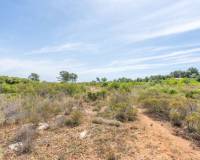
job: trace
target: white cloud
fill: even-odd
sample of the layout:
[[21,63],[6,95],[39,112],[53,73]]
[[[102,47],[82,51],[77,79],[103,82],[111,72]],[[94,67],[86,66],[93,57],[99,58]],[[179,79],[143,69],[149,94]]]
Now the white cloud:
[[55,53],[68,52],[75,51],[90,50],[95,49],[95,46],[93,44],[77,43],[64,43],[66,44],[62,44],[49,46],[44,47],[30,51],[29,55],[30,54],[42,54]]
[[[200,12],[198,6],[200,5],[200,1],[196,0],[192,0],[190,1],[186,0],[176,1],[176,2],[171,0],[163,1],[152,0],[148,1],[138,1],[134,2],[126,1],[128,3],[119,3],[122,7],[118,10],[115,6],[118,2],[113,0],[107,2],[113,3],[113,7],[110,14],[106,14],[102,14],[105,19],[110,19],[113,24],[111,24],[109,31],[113,36],[114,39],[122,39],[128,42],[140,42],[145,40],[150,39],[173,35],[191,31],[198,29],[200,29]],[[116,16],[120,21],[113,22],[113,18],[114,20]],[[111,14],[114,10],[114,14]]]
[[182,33],[198,29],[200,29],[200,20],[198,20],[200,19],[189,22],[185,22],[181,24],[172,24],[168,26],[165,26],[160,28],[156,31],[153,31],[144,33],[137,37],[138,36],[134,36],[130,35],[126,37],[130,40],[134,40],[132,41],[135,42],[146,40],[149,39],[156,38],[164,36],[168,36],[170,35]]
[[96,75],[101,74],[110,74],[127,72],[131,71],[132,72],[140,70],[147,70],[151,69],[153,70],[157,68],[169,66],[185,64],[189,64],[196,63],[200,62],[200,58],[196,57],[195,57],[194,53],[200,52],[200,48],[191,48],[193,49],[182,50],[176,51],[166,54],[152,56],[141,58],[135,58],[127,60],[118,60],[114,61],[109,64],[102,67],[92,68],[94,69],[89,68],[82,70],[80,73],[84,75],[91,74]]
[[179,51],[175,51],[167,54],[161,54],[152,56],[148,56],[141,58],[134,58],[130,59],[130,57],[127,61],[127,59],[123,60],[116,60],[110,63],[110,66],[125,65],[136,64],[140,63],[149,62],[154,60],[158,60],[163,61],[174,59],[178,59],[183,56],[185,56],[192,53],[199,52],[200,52],[200,48],[191,48],[193,49],[188,49]]

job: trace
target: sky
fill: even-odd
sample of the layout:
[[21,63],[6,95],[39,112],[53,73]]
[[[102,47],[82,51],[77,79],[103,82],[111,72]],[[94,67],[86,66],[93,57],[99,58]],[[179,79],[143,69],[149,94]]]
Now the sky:
[[200,0],[102,0],[0,0],[0,75],[27,77],[30,73],[34,72],[39,74],[42,80],[51,81],[56,81],[59,73],[61,70],[77,73],[79,77],[79,81],[91,81],[96,79],[96,77],[106,77],[110,80],[122,77],[135,78],[158,74],[166,74],[175,70],[184,70],[192,66],[200,69]]

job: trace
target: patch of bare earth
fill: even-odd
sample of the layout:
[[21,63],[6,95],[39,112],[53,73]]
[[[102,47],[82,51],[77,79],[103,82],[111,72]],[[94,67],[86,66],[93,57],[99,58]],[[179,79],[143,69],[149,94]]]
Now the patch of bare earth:
[[[117,159],[128,160],[200,160],[200,151],[192,145],[192,143],[180,137],[174,136],[171,129],[168,125],[153,120],[147,116],[141,111],[139,113],[138,118],[135,122],[125,123],[119,127],[110,126],[101,124],[93,124],[92,120],[96,115],[92,108],[87,108],[85,112],[85,118],[83,124],[75,128],[65,127],[52,130],[47,130],[40,133],[40,134],[34,142],[34,147],[31,153],[18,156],[14,153],[8,150],[6,146],[6,142],[12,134],[16,132],[16,127],[9,127],[1,128],[0,133],[0,141],[3,146],[4,154],[3,160],[106,160],[111,155]],[[80,133],[84,131],[88,131],[84,138],[80,138]]]

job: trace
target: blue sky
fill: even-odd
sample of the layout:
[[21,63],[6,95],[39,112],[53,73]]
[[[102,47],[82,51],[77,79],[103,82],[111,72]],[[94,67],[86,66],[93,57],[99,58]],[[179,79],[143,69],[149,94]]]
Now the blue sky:
[[108,79],[113,79],[125,76],[131,78],[142,77],[154,74],[165,74],[177,69],[185,69],[191,66],[200,68],[200,0],[99,0],[4,0],[0,0],[0,74],[3,75],[26,77],[32,72],[40,74],[42,80],[55,81],[59,71],[64,70],[77,73],[80,81],[89,81],[93,80],[97,77],[108,77]]

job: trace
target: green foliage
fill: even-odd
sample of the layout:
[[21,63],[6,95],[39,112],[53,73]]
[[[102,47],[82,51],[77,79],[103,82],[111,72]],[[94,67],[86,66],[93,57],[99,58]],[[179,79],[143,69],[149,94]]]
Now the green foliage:
[[62,82],[76,82],[78,78],[78,76],[74,73],[70,73],[66,71],[61,71],[59,74],[58,80]]
[[31,73],[31,75],[27,78],[33,81],[40,81],[39,76],[37,73]]
[[111,82],[110,84],[109,82],[108,88],[111,89],[119,89],[120,87],[120,83],[116,82]]
[[196,78],[197,81],[200,82],[200,76],[199,74]]
[[87,94],[87,98],[92,101],[95,101],[99,99],[105,99],[107,93],[106,90],[100,90],[102,91],[94,92],[88,92]]
[[[143,78],[145,79],[139,78],[138,78],[134,81],[141,82],[151,82],[160,83],[161,81],[173,78],[179,79],[183,78],[197,78],[199,76],[199,72],[197,68],[192,67],[188,69],[189,70],[183,71],[179,70],[172,72],[168,75],[156,75],[148,77]],[[186,82],[190,82],[187,79],[186,80]]]

